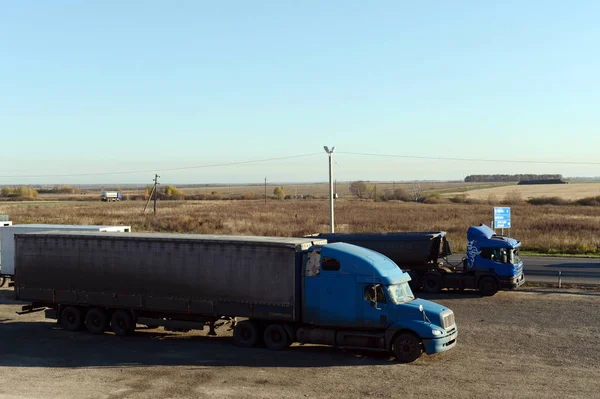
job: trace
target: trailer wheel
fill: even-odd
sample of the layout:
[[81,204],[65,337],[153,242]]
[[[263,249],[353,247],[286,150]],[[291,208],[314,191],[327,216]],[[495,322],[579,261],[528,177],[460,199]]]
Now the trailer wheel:
[[111,328],[114,333],[119,336],[124,336],[132,334],[135,329],[135,324],[130,312],[119,310],[114,312],[111,318],[110,325]]
[[498,292],[499,286],[497,279],[491,276],[483,276],[479,281],[478,288],[480,293],[484,296],[493,296]]
[[78,307],[68,306],[63,309],[61,313],[61,324],[63,328],[69,331],[75,331],[80,330],[83,324],[82,321],[82,316],[81,311]]
[[233,335],[234,341],[237,346],[249,348],[254,346],[258,343],[259,339],[259,330],[257,324],[249,320],[244,320],[244,321],[237,323],[234,329]]
[[422,283],[423,291],[427,293],[436,293],[440,291],[442,287],[442,279],[439,273],[430,272],[423,275]]
[[271,324],[265,329],[263,337],[265,345],[268,349],[272,350],[277,351],[285,349],[290,346],[291,342],[287,332],[283,326],[279,324]]
[[95,334],[102,334],[108,329],[110,320],[106,310],[98,308],[91,308],[87,313],[85,317],[85,325],[90,333]]
[[402,363],[410,363],[414,361],[420,357],[422,353],[422,345],[420,340],[417,336],[412,333],[402,333],[397,336],[394,341],[392,350],[397,360]]

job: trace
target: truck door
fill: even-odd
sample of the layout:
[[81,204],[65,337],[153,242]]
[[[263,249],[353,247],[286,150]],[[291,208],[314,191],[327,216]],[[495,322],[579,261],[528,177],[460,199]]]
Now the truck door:
[[388,323],[389,305],[384,288],[381,284],[367,283],[362,285],[362,296],[361,300],[362,318],[362,327],[367,328],[377,328],[386,327]]
[[304,286],[304,303],[303,320],[307,323],[323,326],[356,326],[356,295],[354,295],[356,283],[356,277],[349,275],[345,275],[341,270],[342,266],[339,260],[330,256],[322,256],[319,260],[320,267],[315,267],[315,259],[310,260],[311,254],[307,263]]

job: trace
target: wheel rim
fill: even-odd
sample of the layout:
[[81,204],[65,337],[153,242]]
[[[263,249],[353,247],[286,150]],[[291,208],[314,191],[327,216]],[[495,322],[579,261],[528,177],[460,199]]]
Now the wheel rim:
[[494,290],[494,285],[495,285],[493,281],[489,279],[484,279],[482,285],[482,291],[486,292],[490,292]]
[[417,349],[414,343],[410,340],[405,339],[399,342],[397,351],[402,359],[412,359],[416,357],[415,354],[416,356]]
[[281,332],[276,329],[273,329],[270,334],[270,338],[272,342],[277,343],[281,343],[283,339]]
[[252,331],[248,328],[243,328],[241,332],[241,338],[245,341],[249,341],[252,337]]

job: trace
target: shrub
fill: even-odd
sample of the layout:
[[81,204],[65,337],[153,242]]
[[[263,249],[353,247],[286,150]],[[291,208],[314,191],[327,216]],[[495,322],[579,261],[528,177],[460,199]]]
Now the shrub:
[[588,197],[577,200],[574,202],[578,205],[589,206],[596,206],[600,205],[600,196],[595,196],[597,197]]
[[21,186],[17,187],[3,187],[0,191],[0,196],[9,198],[13,198],[32,199],[38,197],[38,191],[32,187]]
[[283,187],[275,187],[273,193],[274,196],[280,200],[284,199],[286,195],[285,194],[285,190],[284,192]]
[[426,204],[438,204],[443,202],[441,198],[438,194],[431,194],[433,195],[428,195],[428,196],[424,198],[422,202]]
[[449,198],[450,202],[455,203],[466,203],[467,201],[467,195],[465,194],[460,194]]
[[502,204],[507,205],[516,205],[522,203],[523,201],[521,193],[515,190],[506,194],[503,200],[502,199]]
[[564,199],[560,197],[536,197],[534,198],[530,198],[527,202],[533,205],[570,205],[572,202]]
[[185,199],[185,195],[182,191],[171,185],[167,185],[164,189],[164,199],[175,200],[181,200]]
[[398,188],[394,190],[393,195],[394,199],[399,200],[406,202],[408,202],[412,200],[411,196],[408,191],[402,188]]

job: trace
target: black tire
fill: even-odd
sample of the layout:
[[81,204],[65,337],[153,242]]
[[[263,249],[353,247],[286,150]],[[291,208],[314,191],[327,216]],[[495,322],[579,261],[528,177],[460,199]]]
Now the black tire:
[[93,334],[103,334],[107,330],[109,326],[110,320],[109,316],[106,310],[98,308],[92,308],[86,313],[85,320],[85,325],[88,331]]
[[484,296],[492,296],[497,293],[499,289],[499,285],[498,281],[495,277],[489,276],[484,276],[479,279],[478,287],[480,294]]
[[134,332],[135,328],[135,323],[132,316],[130,312],[122,310],[117,310],[119,311],[114,312],[111,318],[110,325],[111,328],[114,333],[119,336],[125,336],[130,335]]
[[282,325],[278,324],[270,324],[265,330],[263,335],[263,339],[266,347],[271,350],[277,351],[285,349],[289,347],[291,343],[290,337],[285,329]]
[[441,291],[442,285],[442,276],[438,273],[432,272],[428,272],[423,276],[422,283],[423,291],[427,293],[437,293]]
[[412,333],[401,333],[396,337],[394,341],[392,350],[397,360],[402,363],[410,363],[414,361],[420,357],[423,350],[422,345],[420,340],[417,336]]
[[61,324],[63,328],[69,331],[76,331],[81,329],[83,325],[82,318],[82,313],[80,309],[72,306],[69,306],[64,308],[61,312]]
[[259,341],[259,330],[257,325],[253,322],[248,320],[244,320],[244,321],[237,323],[234,329],[233,335],[234,341],[237,346],[248,348],[256,346]]

